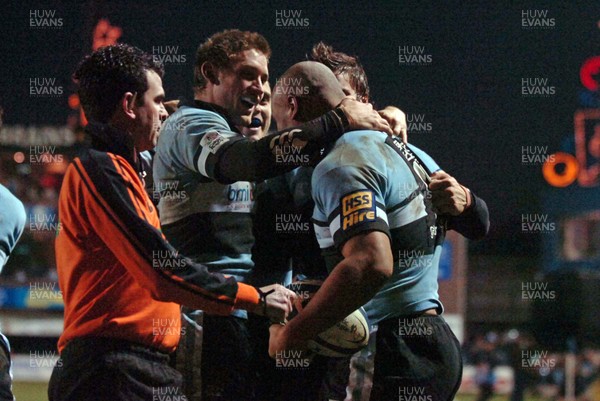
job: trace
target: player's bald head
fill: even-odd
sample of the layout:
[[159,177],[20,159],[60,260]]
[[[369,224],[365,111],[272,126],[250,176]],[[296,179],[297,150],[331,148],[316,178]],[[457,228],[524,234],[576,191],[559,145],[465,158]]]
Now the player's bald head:
[[331,70],[321,63],[310,61],[304,61],[293,65],[277,80],[273,98],[273,103],[278,102],[285,102],[288,97],[292,96],[296,98],[298,103],[298,111],[294,120],[302,122],[311,120],[331,110],[341,102],[345,95],[337,79]]

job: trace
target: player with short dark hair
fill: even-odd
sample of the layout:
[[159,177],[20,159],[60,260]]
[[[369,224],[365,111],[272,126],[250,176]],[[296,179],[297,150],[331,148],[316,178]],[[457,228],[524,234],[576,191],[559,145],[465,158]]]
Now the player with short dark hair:
[[[78,83],[79,87],[78,93],[80,101],[88,119],[99,122],[108,123],[117,109],[123,93],[128,91],[140,95],[146,92],[148,88],[147,71],[152,71],[162,78],[164,71],[163,65],[155,61],[152,56],[134,47],[120,44],[107,47],[101,52],[95,52],[85,57],[73,75],[73,80]],[[139,95],[135,100],[137,105],[143,105],[144,99]],[[119,65],[114,61],[119,59]]]
[[[180,374],[169,366],[170,354],[176,349],[180,336],[180,304],[228,315],[234,308],[243,308],[256,313],[263,313],[276,320],[281,319],[290,311],[293,293],[280,286],[265,288],[261,291],[218,273],[211,273],[207,267],[183,257],[163,237],[156,209],[145,191],[139,153],[154,148],[166,112],[163,106],[162,68],[146,53],[129,45],[119,44],[101,48],[83,59],[74,75],[80,86],[79,94],[89,122],[87,129],[92,138],[92,148],[73,161],[66,171],[59,198],[59,219],[61,225],[55,242],[59,283],[64,299],[64,330],[58,342],[60,358],[53,371],[48,390],[50,400],[109,400],[146,401],[163,394],[182,396]],[[103,87],[112,88],[116,93],[107,94]],[[106,96],[113,100],[99,99]],[[140,83],[140,75],[146,83]]]
[[[437,273],[442,244],[446,228],[435,214],[428,186],[428,172],[440,170],[436,163],[421,150],[373,131],[356,131],[341,138],[315,169],[312,178],[312,193],[316,205],[313,217],[318,240],[324,253],[330,274],[321,288],[302,312],[284,326],[271,326],[270,355],[282,350],[303,348],[307,340],[312,338],[364,304],[371,322],[379,326],[375,340],[376,345],[372,400],[394,400],[409,386],[411,392],[416,389],[433,400],[451,400],[460,385],[461,370],[460,345],[440,315],[443,309],[437,293]],[[278,80],[282,84],[299,79],[302,85],[312,82],[308,97],[316,104],[335,104],[344,95],[334,75],[323,65],[311,61],[293,65],[284,75],[290,80]],[[300,105],[288,91],[274,88],[273,115],[279,127],[293,126],[301,122],[295,120]],[[471,231],[477,236],[484,236],[488,229],[487,208],[476,207],[479,198],[463,196],[454,206],[458,220],[480,220],[482,224]],[[425,341],[419,336],[412,338],[399,333],[400,322],[421,324],[432,333]],[[474,219],[467,215],[484,211],[485,215]]]

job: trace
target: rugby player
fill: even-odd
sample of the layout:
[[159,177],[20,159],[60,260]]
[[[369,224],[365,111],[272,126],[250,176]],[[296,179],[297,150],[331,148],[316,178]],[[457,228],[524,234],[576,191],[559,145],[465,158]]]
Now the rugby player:
[[[0,184],[0,273],[8,260],[8,258],[23,232],[26,220],[26,214],[23,204],[5,187]],[[10,351],[10,345],[7,338],[0,332],[0,401],[13,401],[14,397],[12,393],[12,381]],[[1,125],[1,109],[0,111],[0,127]]]
[[[325,278],[327,271],[310,220],[315,205],[310,195],[312,167],[300,167],[291,172],[265,181],[257,187],[254,228],[255,242],[252,253],[256,265],[253,271],[253,284],[280,282],[292,275],[314,279]],[[318,357],[312,360],[309,367],[293,371],[273,368],[277,363],[265,361],[257,371],[259,375],[257,394],[266,400],[271,393],[284,393],[283,399],[313,400],[318,397],[334,400],[344,399],[347,391],[358,398],[361,393],[368,393],[372,379],[372,369],[366,369],[373,357],[368,348],[352,357],[352,376],[349,384],[350,363],[349,359]],[[355,97],[358,101],[368,102],[371,96],[366,73],[357,58],[341,52],[334,52],[332,47],[320,42],[313,47],[311,57],[331,69],[340,84],[345,95]],[[434,209],[449,215],[458,214],[470,191],[458,183],[456,179],[441,171],[432,172],[430,187]],[[398,136],[406,143],[406,119],[403,111],[391,106],[377,112],[388,121]],[[468,224],[458,225],[451,221],[449,229],[457,229],[467,236],[471,235],[468,228],[480,226],[480,214],[470,213],[461,217]],[[477,202],[477,208],[485,208],[485,202]],[[373,324],[371,331],[375,334],[377,326]],[[304,388],[301,393],[295,390],[298,386]],[[264,320],[257,316],[250,321]],[[270,376],[276,376],[281,380],[272,380]],[[286,218],[289,223],[280,223]],[[488,215],[485,209],[482,214]]]
[[[462,367],[458,342],[440,315],[443,309],[437,293],[437,270],[446,227],[435,214],[429,193],[427,172],[440,170],[434,161],[418,148],[407,146],[382,134],[368,131],[356,131],[338,140],[332,150],[316,168],[312,178],[312,193],[316,206],[313,216],[318,239],[331,272],[324,284],[305,309],[285,326],[273,325],[271,329],[270,354],[287,349],[302,349],[306,342],[364,304],[371,322],[379,326],[376,336],[372,400],[398,399],[401,389],[419,388],[434,400],[451,400],[459,387]],[[300,102],[276,88],[273,100],[273,116],[279,128],[299,124],[298,116],[312,118],[301,106],[310,102],[333,105],[344,95],[334,75],[323,64],[304,62],[295,65],[285,73],[283,83],[301,79],[301,84],[310,87],[308,98]],[[472,230],[475,236],[484,236],[488,229],[487,208],[475,207],[475,202],[484,203],[460,188],[461,195],[450,201],[458,221],[478,221],[482,224]],[[399,333],[401,323],[423,325],[433,333],[428,339],[406,337]],[[482,212],[486,215],[474,218],[468,214]],[[328,108],[313,110],[319,114]]]

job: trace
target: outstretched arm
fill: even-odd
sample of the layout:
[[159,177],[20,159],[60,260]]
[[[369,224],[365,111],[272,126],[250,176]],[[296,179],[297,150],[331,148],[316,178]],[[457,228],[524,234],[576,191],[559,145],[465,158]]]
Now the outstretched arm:
[[337,140],[344,132],[360,129],[365,129],[381,131],[391,134],[392,130],[386,120],[373,110],[371,105],[361,103],[351,99],[345,98],[337,108],[316,119],[297,127],[289,128],[267,136],[257,141],[239,140],[234,142],[223,150],[215,164],[214,176],[217,181],[225,183],[239,181],[255,181],[275,176],[291,170],[300,165],[308,165],[307,159],[300,157],[292,157],[296,155],[308,155],[310,160],[318,155],[322,147]]

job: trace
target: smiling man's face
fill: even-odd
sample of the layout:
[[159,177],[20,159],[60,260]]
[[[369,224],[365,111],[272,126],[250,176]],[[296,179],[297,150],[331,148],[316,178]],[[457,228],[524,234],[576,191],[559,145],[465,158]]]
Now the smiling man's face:
[[267,82],[263,86],[264,92],[261,101],[255,106],[252,114],[250,126],[240,127],[239,128],[242,134],[250,140],[258,140],[266,135],[270,127],[272,113],[271,104],[271,89],[269,83]]
[[218,82],[213,89],[214,103],[226,110],[234,125],[241,127],[250,127],[256,106],[262,101],[265,90],[265,86],[268,85],[268,59],[263,53],[255,49],[251,49],[240,52],[233,58],[231,67],[218,71],[217,76]]

